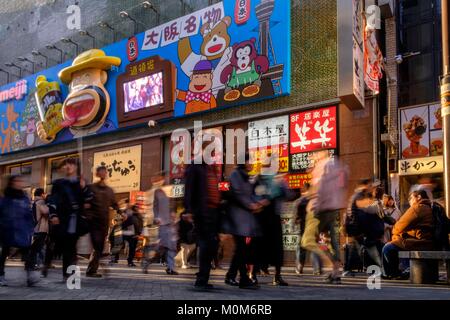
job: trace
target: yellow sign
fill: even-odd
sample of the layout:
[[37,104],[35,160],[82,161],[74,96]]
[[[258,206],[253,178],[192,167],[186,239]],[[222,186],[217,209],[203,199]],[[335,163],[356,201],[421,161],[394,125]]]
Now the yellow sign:
[[399,160],[399,175],[418,175],[434,173],[443,173],[443,156],[436,156],[434,157],[427,157],[411,159],[407,159]]
[[112,188],[113,188],[115,193],[121,193],[140,190],[141,170],[141,160],[142,146],[140,145],[94,153],[93,179],[94,183],[97,179],[95,176],[95,171],[97,167],[102,166],[106,167],[108,174],[107,184]]

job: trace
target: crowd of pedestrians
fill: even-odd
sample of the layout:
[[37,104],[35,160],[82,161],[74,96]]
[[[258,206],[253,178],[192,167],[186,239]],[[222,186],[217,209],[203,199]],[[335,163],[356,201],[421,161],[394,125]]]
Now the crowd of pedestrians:
[[[312,263],[314,275],[323,275],[323,265],[332,265],[332,272],[323,278],[326,283],[340,284],[342,276],[354,275],[354,271],[370,264],[378,265],[383,271],[383,279],[406,279],[409,275],[408,261],[399,260],[399,250],[431,250],[436,247],[435,234],[436,212],[444,209],[430,198],[430,190],[416,185],[410,192],[408,210],[402,215],[391,196],[385,194],[379,181],[361,180],[348,201],[347,194],[349,175],[347,167],[336,158],[331,158],[326,150],[315,154],[315,162],[311,182],[304,185],[300,192],[294,192],[288,188],[284,178],[275,171],[270,164],[263,165],[260,174],[251,177],[252,165],[249,155],[245,153],[245,162],[236,166],[229,177],[229,191],[219,191],[220,172],[218,164],[195,161],[185,167],[184,211],[179,215],[167,189],[167,181],[163,171],[152,178],[152,187],[146,194],[147,207],[128,202],[121,205],[117,202],[113,189],[108,186],[106,167],[98,167],[95,172],[98,182],[88,185],[80,175],[77,160],[72,158],[65,159],[61,166],[65,178],[54,181],[49,196],[40,188],[35,189],[32,203],[24,191],[24,180],[19,176],[9,177],[0,202],[0,286],[6,286],[5,263],[13,247],[19,249],[25,262],[27,286],[32,286],[39,281],[38,271],[46,278],[54,257],[62,256],[62,272],[64,281],[73,273],[69,267],[77,264],[77,241],[89,232],[92,249],[86,273],[87,277],[102,278],[101,261],[105,253],[105,240],[110,242],[110,264],[118,263],[122,249],[127,248],[127,265],[136,268],[136,252],[142,250],[142,271],[148,274],[148,268],[156,261],[163,261],[168,275],[177,276],[176,255],[180,257],[180,268],[185,269],[193,268],[190,262],[195,252],[198,267],[194,287],[201,290],[213,288],[209,281],[212,268],[222,268],[220,258],[223,253],[224,234],[231,236],[234,243],[234,251],[224,281],[228,285],[244,289],[259,289],[258,275],[270,275],[269,267],[273,267],[273,286],[289,286],[282,276],[284,257],[282,223],[283,205],[284,201],[295,201],[296,221],[300,226],[300,238],[296,255],[295,273],[303,274],[308,255]],[[341,257],[340,236],[343,232],[348,237]],[[345,211],[342,223],[340,214]]]

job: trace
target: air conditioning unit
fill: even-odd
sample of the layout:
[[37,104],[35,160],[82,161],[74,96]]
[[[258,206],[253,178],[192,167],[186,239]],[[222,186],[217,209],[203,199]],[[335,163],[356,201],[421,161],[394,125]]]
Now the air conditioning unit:
[[393,0],[378,0],[378,6],[380,7],[382,18],[384,19],[393,17],[395,14],[395,1]]

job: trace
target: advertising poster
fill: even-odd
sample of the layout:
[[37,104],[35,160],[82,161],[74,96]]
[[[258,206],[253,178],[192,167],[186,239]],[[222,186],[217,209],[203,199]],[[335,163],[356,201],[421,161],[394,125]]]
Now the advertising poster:
[[291,173],[287,178],[290,188],[300,188],[311,179],[307,173],[311,173],[314,167],[314,155],[321,150],[328,150],[330,157],[333,158],[337,153],[338,142],[337,137],[338,124],[337,119],[337,106],[328,107],[310,110],[290,115],[289,163]]
[[283,173],[288,171],[289,155],[288,149],[289,129],[289,115],[255,121],[249,122],[248,125],[248,141],[250,157],[254,163],[253,169],[250,174],[254,175],[259,173],[263,162],[269,161],[269,156],[277,156],[279,161],[278,172]]
[[[290,54],[290,1],[222,1],[145,31],[102,48],[88,50],[79,54],[76,58],[26,77],[18,81],[0,87],[0,119],[2,127],[0,134],[0,154],[73,140],[75,138],[107,133],[126,127],[139,125],[146,126],[149,120],[174,119],[196,113],[214,112],[218,108],[238,106],[257,101],[288,95],[291,89]],[[107,79],[99,78],[104,70]],[[73,86],[74,82],[85,86]]]
[[298,244],[300,231],[300,224],[296,224],[296,218],[297,214],[296,211],[296,207],[297,201],[290,201],[288,202],[284,202],[283,205],[281,217],[282,232],[283,238],[283,242],[284,250],[291,251],[296,250]]
[[435,104],[409,108],[404,108],[399,110],[401,137],[401,154],[403,159],[428,157],[429,156],[439,156],[443,154],[443,138],[442,127],[441,108],[440,104]]
[[[141,171],[141,160],[142,146],[140,145],[94,153],[94,161],[93,166],[94,170],[99,166],[105,166],[108,173],[107,184],[113,189],[115,193],[123,193],[133,191],[140,191]],[[95,172],[94,174],[93,181],[96,182]]]

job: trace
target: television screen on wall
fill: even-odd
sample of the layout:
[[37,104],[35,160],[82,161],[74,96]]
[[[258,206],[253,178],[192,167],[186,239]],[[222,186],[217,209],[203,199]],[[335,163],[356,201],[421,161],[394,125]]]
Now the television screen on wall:
[[124,108],[125,113],[131,112],[163,104],[164,103],[163,86],[163,72],[158,72],[124,83],[123,86]]

